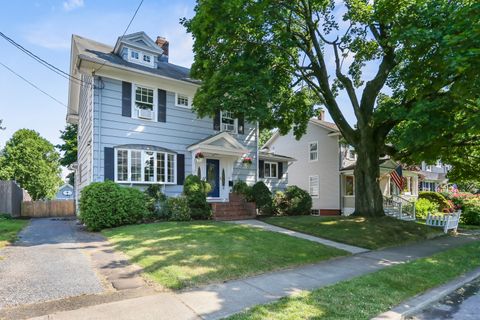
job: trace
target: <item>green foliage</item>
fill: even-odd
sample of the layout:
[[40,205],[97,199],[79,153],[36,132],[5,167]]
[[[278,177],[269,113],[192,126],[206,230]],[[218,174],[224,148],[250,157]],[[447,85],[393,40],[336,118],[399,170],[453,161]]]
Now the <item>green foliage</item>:
[[265,145],[265,144],[273,135],[273,131],[269,129],[263,128],[265,129],[261,129],[259,135],[259,142],[258,144],[260,148]]
[[77,161],[77,138],[78,126],[74,124],[67,124],[64,131],[60,131],[61,135],[60,138],[65,142],[56,146],[59,150],[63,152],[63,156],[60,160],[60,164],[66,167]]
[[461,222],[468,225],[476,225],[480,226],[480,205],[466,205],[463,210],[461,216]]
[[147,207],[150,213],[152,219],[153,218],[161,218],[161,211],[162,205],[166,200],[166,196],[162,193],[161,189],[161,185],[157,184],[150,184],[144,192],[146,195]]
[[189,206],[189,200],[184,196],[180,196],[178,197],[169,197],[166,202],[164,210],[169,220],[174,221],[189,221],[192,219],[191,214],[191,210]]
[[183,191],[183,194],[187,200],[191,218],[196,219],[208,219],[212,216],[211,208],[207,201],[207,195],[211,190],[210,184],[205,181],[201,180],[198,176],[194,175],[188,175],[185,179]]
[[34,200],[46,198],[53,198],[62,182],[60,176],[61,170],[59,160],[60,156],[51,143],[39,135],[36,131],[25,129],[21,129],[14,133],[11,139],[7,141],[4,149],[0,154],[0,180],[15,180],[20,184],[22,188],[26,189],[30,195]]
[[256,206],[261,214],[265,215],[269,215],[273,213],[273,205],[272,194],[268,188],[263,181],[258,181],[252,186],[251,191],[251,199],[256,202]]
[[309,215],[311,211],[312,205],[312,199],[310,195],[304,190],[296,186],[290,186],[283,192],[277,192],[275,195],[274,202],[275,210],[281,215]]
[[2,125],[3,119],[0,119],[0,131],[3,130],[5,130],[5,127],[2,127]]
[[424,198],[420,198],[415,204],[416,213],[416,217],[422,219],[426,219],[429,213],[430,214],[434,214],[438,212],[438,204],[430,201],[428,199]]
[[248,202],[249,201],[254,201],[254,198],[252,192],[252,187],[248,186],[246,182],[242,180],[239,180],[235,182],[232,189],[232,192],[239,194],[244,195]]
[[[424,159],[435,160],[439,158],[454,165],[454,170],[480,173],[479,159],[480,102],[480,85],[478,69],[480,38],[480,2],[471,0],[371,1],[348,1],[348,5],[336,1],[239,0],[235,1],[205,0],[197,3],[194,18],[181,21],[193,37],[195,58],[192,68],[192,76],[203,81],[194,98],[195,110],[202,116],[215,114],[219,109],[231,111],[237,116],[242,113],[248,121],[259,121],[262,128],[277,127],[282,135],[292,130],[298,139],[305,133],[308,120],[316,114],[315,109],[319,104],[325,106],[348,144],[353,146],[360,156],[369,155],[371,164],[382,155],[387,154],[404,159],[408,163],[416,163]],[[383,212],[380,188],[369,188],[357,194],[358,212],[367,215],[377,215]],[[356,183],[375,185],[378,178],[378,171],[356,166]],[[347,121],[340,105],[339,93],[349,98],[354,110],[356,126],[352,127]]]
[[82,189],[80,201],[80,218],[82,222],[86,224],[87,228],[92,231],[98,231],[107,228],[136,223],[142,220],[147,214],[147,201],[144,193],[134,188],[122,187],[111,181],[95,182]]
[[452,209],[453,209],[446,198],[440,193],[436,192],[428,191],[420,191],[419,194],[418,198],[421,199],[426,199],[433,203],[437,205],[437,210],[441,212],[447,211],[448,212]]

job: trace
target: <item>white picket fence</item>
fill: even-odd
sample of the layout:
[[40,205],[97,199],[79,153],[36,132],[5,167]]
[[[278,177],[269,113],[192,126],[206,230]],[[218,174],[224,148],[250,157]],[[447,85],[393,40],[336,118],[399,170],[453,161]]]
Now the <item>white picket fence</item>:
[[426,225],[432,226],[435,227],[443,227],[445,233],[448,233],[448,230],[454,230],[456,233],[460,219],[461,211],[458,211],[451,214],[446,214],[438,216],[439,215],[434,215],[428,214],[426,221]]

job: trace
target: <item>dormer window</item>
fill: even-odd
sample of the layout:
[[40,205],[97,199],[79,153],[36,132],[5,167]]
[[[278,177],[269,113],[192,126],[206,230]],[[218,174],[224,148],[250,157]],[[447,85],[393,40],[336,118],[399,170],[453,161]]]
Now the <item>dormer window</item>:
[[144,53],[143,57],[143,61],[150,64],[151,62],[151,56],[149,55],[145,55]]
[[130,55],[132,59],[138,60],[139,58],[139,53],[137,51],[133,51],[132,49],[131,54],[132,55]]

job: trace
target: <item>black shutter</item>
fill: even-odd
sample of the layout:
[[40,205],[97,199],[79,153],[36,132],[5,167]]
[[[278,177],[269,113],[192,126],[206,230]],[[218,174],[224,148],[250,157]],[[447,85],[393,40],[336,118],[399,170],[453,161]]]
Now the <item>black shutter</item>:
[[281,179],[283,175],[283,162],[278,162],[278,179]]
[[104,149],[104,181],[109,180],[114,181],[114,148],[110,148],[106,147]]
[[213,126],[213,130],[218,131],[220,131],[220,122],[221,112],[219,111],[217,111],[214,117]]
[[264,178],[264,160],[259,160],[259,178]]
[[166,91],[164,90],[158,89],[158,122],[166,122]]
[[132,103],[131,98],[132,100],[132,84],[128,82],[123,81],[122,84],[122,116],[127,117],[131,117]]
[[184,184],[185,176],[185,158],[184,154],[177,154],[177,185],[182,185]]
[[244,116],[242,115],[238,117],[238,133],[240,134],[244,134]]

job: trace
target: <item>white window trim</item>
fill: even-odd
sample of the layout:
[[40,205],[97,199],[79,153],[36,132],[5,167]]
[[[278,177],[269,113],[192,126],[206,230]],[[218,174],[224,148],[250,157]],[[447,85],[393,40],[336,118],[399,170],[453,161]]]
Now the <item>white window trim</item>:
[[[319,158],[319,152],[318,141],[310,141],[308,145],[308,162],[317,162]],[[316,154],[317,155],[315,160],[311,160],[311,155],[312,153],[311,148],[312,144],[316,144],[317,147]]]
[[[157,88],[156,88],[146,85],[136,83],[132,83],[131,108],[131,116],[132,118],[144,121],[157,122],[158,120],[157,113],[158,115],[158,92]],[[153,116],[151,120],[147,119],[139,118],[137,114],[138,107],[137,109],[136,104],[136,87],[140,87],[148,89],[153,90]]]
[[[308,192],[312,198],[319,198],[320,192],[320,184],[319,175],[311,175],[308,177],[309,181],[308,182],[309,188]],[[316,178],[318,183],[317,187],[318,191],[318,195],[312,195],[311,192],[311,178]]]
[[[146,150],[140,149],[136,149],[114,148],[114,182],[122,184],[150,184],[173,185],[177,185],[177,154],[161,151]],[[131,151],[141,151],[141,181],[131,181]],[[118,151],[127,151],[127,169],[128,181],[118,180],[118,163],[117,159]],[[145,152],[154,152],[154,181],[144,181],[145,167],[144,168],[145,160]],[[157,181],[157,153],[161,153],[165,154],[165,181],[161,182]],[[174,156],[174,161],[173,172],[174,182],[167,182],[168,178],[168,164],[167,166],[168,159],[167,154],[170,154]]]
[[[181,93],[179,93],[175,92],[175,106],[177,107],[189,109],[192,107],[192,99],[189,95]],[[188,98],[188,106],[178,104],[178,96],[180,95],[184,96]]]
[[[264,161],[264,178],[277,178],[278,180],[278,162],[272,162]],[[265,172],[266,174],[265,166],[268,165],[270,166],[270,176],[266,176]],[[275,174],[275,176],[272,176],[271,173],[272,164],[274,164],[276,169]]]
[[[151,67],[155,67],[154,66],[155,55],[150,54],[137,49],[128,48],[127,53],[128,61],[131,62],[147,66]],[[150,56],[150,62],[147,62],[143,60],[143,55]],[[132,52],[134,52],[138,53],[138,59],[131,56]]]
[[234,118],[234,131],[227,131],[223,130],[223,111],[221,111],[220,114],[220,131],[223,132],[223,131],[235,134],[239,133],[238,132],[238,118]]

